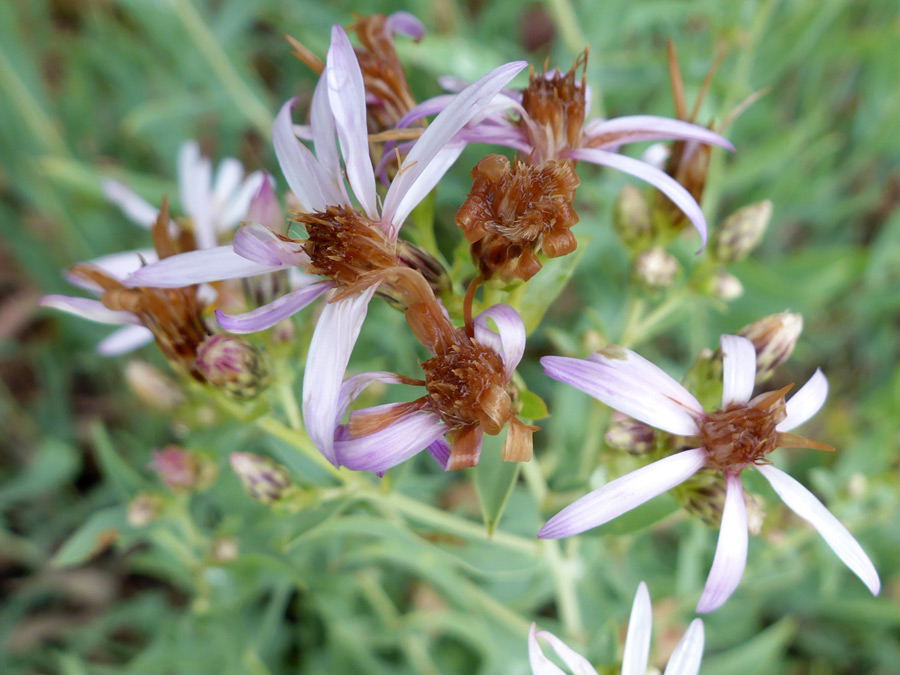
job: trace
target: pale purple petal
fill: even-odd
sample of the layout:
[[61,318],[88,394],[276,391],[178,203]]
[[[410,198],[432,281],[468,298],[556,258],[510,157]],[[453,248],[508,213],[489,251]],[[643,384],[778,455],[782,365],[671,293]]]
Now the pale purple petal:
[[646,675],[649,658],[650,641],[652,628],[652,609],[648,590],[646,585],[642,580],[638,587],[633,603],[628,626],[624,648],[621,675]]
[[323,210],[328,205],[346,204],[344,197],[336,187],[336,181],[340,178],[329,174],[308,149],[294,135],[290,112],[298,99],[292,98],[283,105],[273,123],[273,143],[277,159],[290,188],[304,209],[310,212]]
[[670,148],[665,143],[655,143],[647,148],[641,155],[641,161],[652,166],[663,171],[671,153]]
[[117,206],[128,218],[137,224],[147,228],[154,224],[158,215],[158,210],[123,184],[113,180],[104,180],[102,184],[102,190],[106,199]]
[[166,258],[160,261],[141,268],[122,281],[125,285],[134,287],[138,286],[172,288],[178,288],[195,284],[227,279],[248,277],[270,272],[277,271],[281,267],[258,263],[241,256],[234,252],[230,244],[201,250],[191,251]]
[[[529,660],[533,675],[565,675],[564,671],[557,666],[544,655],[538,642],[535,623],[532,623],[529,630],[528,644]],[[542,631],[542,637],[547,633]]]
[[536,635],[537,638],[547,643],[556,653],[565,664],[572,671],[573,675],[597,675],[596,671],[587,659],[573,650],[554,634],[547,631],[539,631]]
[[704,644],[704,629],[702,620],[697,618],[692,621],[684,635],[677,645],[669,660],[663,675],[697,675],[701,664]]
[[699,433],[695,417],[702,414],[699,404],[689,393],[662,371],[632,352],[622,349],[623,359],[607,359],[598,353],[585,360],[566,357],[547,356],[540,359],[546,375],[575,387],[611,407],[642,422],[676,435],[689,436]]
[[443,471],[447,471],[451,454],[451,448],[446,439],[442,436],[431,443],[426,449]]
[[776,427],[776,431],[787,432],[799,426],[807,421],[819,411],[827,398],[828,388],[827,380],[821,370],[819,368],[802,388],[795,393],[786,403],[786,417]]
[[192,220],[194,237],[198,248],[209,248],[216,245],[215,227],[213,221],[211,184],[212,180],[212,169],[210,161],[200,155],[199,147],[195,141],[187,141],[180,147],[177,161],[180,198],[184,211]]
[[356,198],[369,218],[373,220],[378,220],[374,175],[369,152],[364,83],[358,60],[346,34],[340,26],[334,25],[332,29],[330,46],[327,54],[325,74],[327,78],[329,103],[334,117],[347,177]]
[[[141,268],[144,263],[155,263],[158,258],[154,249],[143,249],[112,254],[88,261],[88,263],[100,269],[108,275],[120,281],[132,273]],[[74,285],[96,292],[102,292],[102,288],[94,282],[66,272],[65,276],[66,280]]]
[[73,315],[99,323],[115,325],[132,324],[140,324],[139,319],[133,313],[108,309],[99,300],[59,295],[45,295],[36,303],[42,307],[49,307],[60,310]]
[[748,338],[732,335],[720,335],[720,341],[723,363],[723,383],[722,404],[723,408],[733,403],[744,404],[750,401],[755,381],[756,367],[756,352],[753,344]]
[[[219,231],[230,231],[241,221],[247,218],[253,200],[259,193],[262,186],[267,183],[271,192],[272,177],[264,171],[256,171],[247,176],[245,180],[239,185],[238,189],[230,194],[218,219],[217,226]],[[281,214],[273,194],[274,205],[279,214],[273,226],[278,228],[282,223]]]
[[399,33],[408,36],[417,42],[421,40],[424,35],[425,29],[421,22],[413,15],[408,12],[402,11],[397,11],[387,16],[385,27],[389,32],[395,34]]
[[725,474],[726,493],[717,545],[711,569],[696,609],[700,613],[707,613],[720,607],[730,596],[740,582],[746,565],[748,542],[748,525],[744,499],[739,476],[734,474]]
[[225,203],[237,189],[240,184],[244,174],[244,168],[240,161],[232,157],[228,157],[221,160],[217,169],[213,185],[213,194],[220,203]]
[[585,161],[613,168],[635,176],[649,183],[661,191],[674,203],[678,206],[693,224],[697,230],[702,242],[701,250],[705,247],[707,239],[707,225],[701,209],[689,192],[674,179],[658,169],[636,159],[615,153],[591,148],[583,148],[567,151],[566,156],[573,159]]
[[551,518],[538,532],[539,538],[557,538],[571,536],[603,524],[683,482],[704,466],[706,459],[705,448],[696,448],[668,456],[616,479],[580,498]]
[[342,383],[339,395],[336,418],[339,422],[346,413],[350,405],[371,383],[378,382],[396,384],[405,384],[404,379],[396,373],[385,371],[368,371],[348,377]]
[[327,304],[317,322],[308,352],[303,382],[302,407],[306,430],[313,443],[330,462],[337,464],[333,445],[342,382],[353,347],[357,339],[368,308],[368,304],[376,289],[372,287],[357,295]]
[[[524,353],[526,337],[524,324],[518,313],[511,306],[504,304],[497,304],[490,307],[474,318],[475,337],[480,343],[491,348],[502,357],[507,380],[512,377],[513,372],[518,365]],[[489,328],[487,322],[488,317],[496,323],[498,333]]]
[[249,312],[240,314],[226,314],[217,308],[215,315],[218,323],[224,330],[234,333],[251,333],[267,329],[298,312],[315,300],[331,287],[331,281],[317,281],[304,287],[291,291],[271,302]]
[[236,233],[233,243],[233,249],[236,254],[258,264],[276,268],[287,266],[305,266],[310,260],[302,248],[302,242],[290,241],[285,241],[268,228],[258,223],[248,223],[240,228]]
[[333,450],[340,464],[354,470],[381,473],[419,453],[449,430],[437,414],[418,411],[403,416],[379,431],[354,439],[334,442]]
[[601,149],[615,150],[622,144],[640,141],[676,139],[681,140],[692,140],[707,144],[720,146],[733,151],[734,147],[728,140],[707,128],[680,120],[648,115],[621,116],[610,120],[591,120],[585,125],[584,134],[586,142],[606,136],[614,136],[608,142],[594,147]]
[[320,77],[313,92],[310,113],[310,125],[311,139],[314,144],[317,159],[327,175],[334,177],[335,184],[341,193],[346,198],[338,151],[335,122],[329,101],[327,77]]
[[269,174],[263,173],[263,177],[249,203],[244,218],[249,223],[258,223],[270,229],[276,229],[283,225],[283,214],[274,192],[274,181]]
[[817,530],[831,548],[851,571],[858,576],[874,595],[878,595],[880,591],[880,580],[872,562],[852,535],[828,509],[805,487],[786,473],[771,465],[757,465],[756,468],[760,471],[783,501],[794,513],[808,522]]
[[97,345],[96,350],[101,356],[114,356],[132,351],[153,341],[153,333],[144,326],[132,325],[117,330],[105,338]]
[[458,94],[426,129],[405,158],[398,174],[393,181],[386,195],[382,212],[382,222],[391,222],[398,230],[405,217],[417,203],[407,198],[408,193],[438,153],[471,119],[475,117],[512,78],[525,67],[525,62],[512,62],[496,68]]

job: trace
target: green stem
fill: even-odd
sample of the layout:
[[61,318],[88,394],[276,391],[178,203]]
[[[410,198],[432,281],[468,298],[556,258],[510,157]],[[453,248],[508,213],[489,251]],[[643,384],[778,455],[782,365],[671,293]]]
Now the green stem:
[[302,431],[302,420],[300,411],[292,386],[292,379],[283,378],[279,382],[278,387],[281,404],[287,417],[291,429],[298,431]]

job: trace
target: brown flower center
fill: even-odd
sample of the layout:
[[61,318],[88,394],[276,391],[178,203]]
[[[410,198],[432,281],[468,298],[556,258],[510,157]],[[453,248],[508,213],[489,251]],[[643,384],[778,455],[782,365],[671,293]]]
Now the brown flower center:
[[576,241],[569,228],[579,220],[571,204],[579,181],[569,161],[549,160],[533,166],[517,160],[513,165],[502,155],[489,155],[477,163],[470,173],[473,180],[472,188],[456,215],[456,222],[471,245],[471,254],[485,279],[497,276],[505,280],[516,278],[528,280],[542,267],[535,253],[540,248],[549,258],[565,255],[575,250]]

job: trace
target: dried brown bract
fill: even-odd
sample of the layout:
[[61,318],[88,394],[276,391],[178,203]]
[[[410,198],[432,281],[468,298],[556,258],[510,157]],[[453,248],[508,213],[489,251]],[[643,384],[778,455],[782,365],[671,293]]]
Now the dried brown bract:
[[456,222],[471,245],[471,255],[484,279],[496,277],[506,280],[517,278],[527,281],[542,267],[536,253],[540,251],[551,258],[571,253],[576,247],[576,240],[569,228],[579,220],[572,206],[575,190],[580,182],[570,162],[563,160],[548,160],[536,165],[517,161],[513,163],[501,155],[489,155],[477,163],[470,173],[473,180],[472,188],[456,215]]

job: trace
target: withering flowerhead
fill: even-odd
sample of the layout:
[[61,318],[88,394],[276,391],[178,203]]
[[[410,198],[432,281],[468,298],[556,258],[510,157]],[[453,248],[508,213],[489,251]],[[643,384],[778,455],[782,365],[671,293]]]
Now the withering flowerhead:
[[471,254],[483,278],[488,279],[495,276],[505,280],[516,278],[528,281],[542,266],[535,253],[541,251],[550,258],[570,254],[576,247],[576,240],[569,228],[579,220],[572,206],[575,190],[580,182],[570,162],[563,160],[549,160],[536,165],[517,161],[511,164],[503,155],[489,155],[477,163],[470,173],[473,183],[471,190],[456,215],[456,222],[471,245]]

